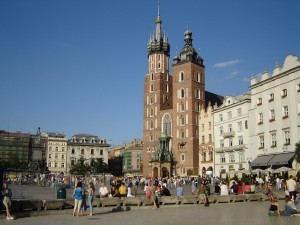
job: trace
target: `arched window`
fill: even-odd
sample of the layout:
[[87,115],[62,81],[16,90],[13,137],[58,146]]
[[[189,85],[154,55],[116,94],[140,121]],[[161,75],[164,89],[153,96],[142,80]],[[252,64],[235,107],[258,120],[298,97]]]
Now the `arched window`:
[[150,122],[150,129],[154,129],[154,123],[152,119]]
[[179,94],[181,94],[181,98],[184,98],[185,97],[185,93],[184,89],[181,89],[181,93]]
[[184,138],[185,136],[185,134],[183,130],[181,130],[181,138]]
[[152,107],[150,110],[150,116],[154,116],[154,109]]
[[181,102],[180,105],[180,111],[184,111],[185,110],[185,106],[184,102]]
[[181,125],[185,125],[185,119],[183,115],[180,117],[180,123]]
[[200,82],[200,75],[198,71],[197,73],[196,77],[197,75],[196,80],[198,82]]
[[179,81],[184,81],[184,73],[182,72],[180,72],[179,79]]
[[162,128],[163,130],[161,131],[165,134],[167,135],[165,136],[171,136],[171,132],[172,120],[170,114],[165,114],[162,119]]
[[153,84],[150,84],[150,92],[153,92],[154,91],[154,87]]

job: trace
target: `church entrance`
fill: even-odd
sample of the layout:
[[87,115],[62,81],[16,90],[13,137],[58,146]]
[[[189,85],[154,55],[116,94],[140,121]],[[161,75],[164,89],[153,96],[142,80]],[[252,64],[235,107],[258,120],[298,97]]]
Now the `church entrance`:
[[158,177],[158,169],[159,168],[155,167],[153,169],[153,177]]
[[162,170],[162,178],[165,177],[169,177],[169,172],[167,168],[165,167],[163,167]]

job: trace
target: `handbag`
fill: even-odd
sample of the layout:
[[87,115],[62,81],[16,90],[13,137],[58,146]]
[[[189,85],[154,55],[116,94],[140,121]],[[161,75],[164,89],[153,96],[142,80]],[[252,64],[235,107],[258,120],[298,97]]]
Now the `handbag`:
[[148,192],[146,195],[146,197],[150,199],[152,195],[152,192]]

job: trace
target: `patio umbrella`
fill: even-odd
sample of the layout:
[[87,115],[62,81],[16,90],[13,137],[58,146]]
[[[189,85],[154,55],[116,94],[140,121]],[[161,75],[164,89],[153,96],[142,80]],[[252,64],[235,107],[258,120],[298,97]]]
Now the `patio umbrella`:
[[281,172],[286,172],[292,170],[292,169],[284,166],[282,167],[281,167],[275,170],[274,172],[280,173]]
[[266,173],[273,173],[274,170],[272,168],[268,168],[266,169],[261,171],[261,172]]
[[262,171],[264,170],[258,168],[253,170],[252,169],[252,173],[257,174]]

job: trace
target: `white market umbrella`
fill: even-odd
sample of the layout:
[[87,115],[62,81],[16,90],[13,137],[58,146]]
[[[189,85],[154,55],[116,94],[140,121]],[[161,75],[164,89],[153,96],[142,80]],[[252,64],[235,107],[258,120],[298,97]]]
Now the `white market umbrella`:
[[262,171],[260,172],[267,173],[273,173],[274,170],[272,168],[268,168]]
[[263,171],[264,170],[258,168],[253,170],[252,169],[252,173],[257,174],[258,174],[258,173]]
[[283,167],[285,166],[281,167],[275,170],[274,172],[280,173],[283,172],[287,172],[293,169],[287,167]]

